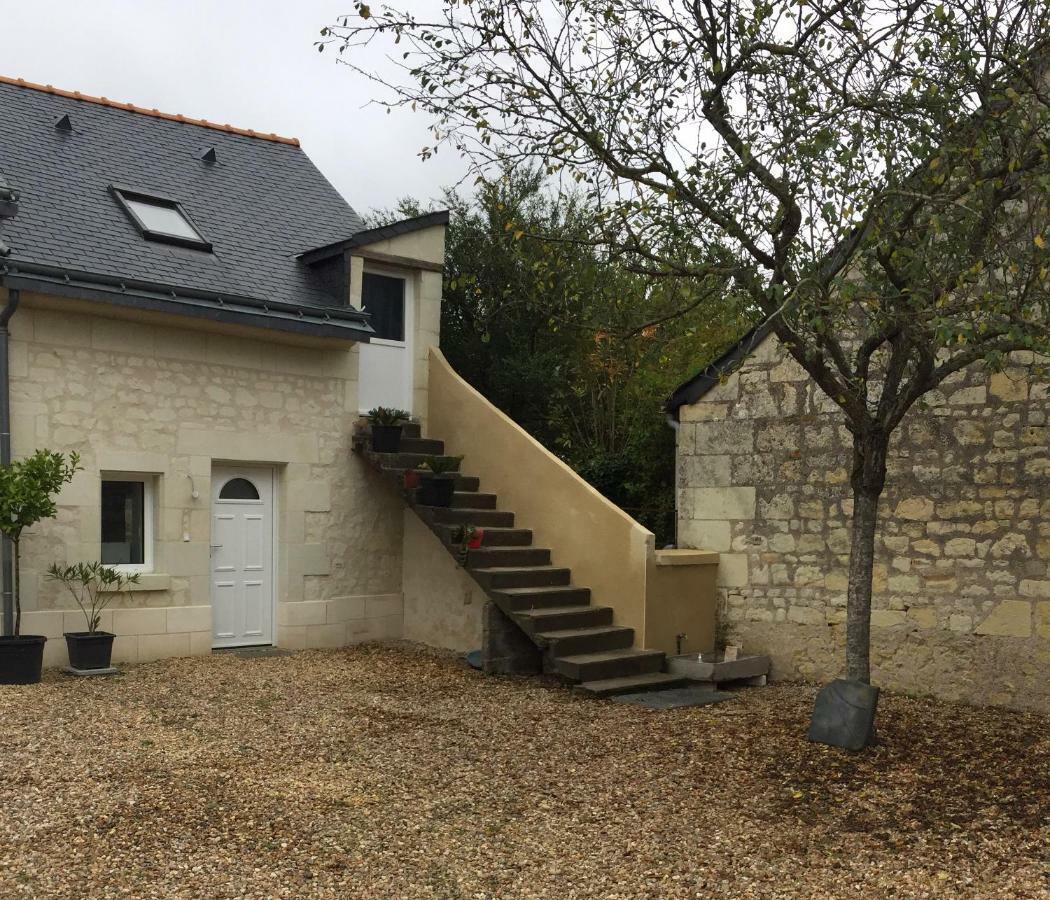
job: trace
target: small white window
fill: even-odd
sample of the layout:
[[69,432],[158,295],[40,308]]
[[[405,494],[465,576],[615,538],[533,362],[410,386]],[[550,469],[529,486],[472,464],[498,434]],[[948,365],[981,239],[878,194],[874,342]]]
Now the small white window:
[[128,571],[148,572],[153,570],[153,537],[154,478],[148,475],[116,473],[103,473],[101,483],[101,562]]
[[180,203],[170,198],[152,196],[112,185],[111,190],[131,221],[147,239],[210,251],[212,247],[199,230]]

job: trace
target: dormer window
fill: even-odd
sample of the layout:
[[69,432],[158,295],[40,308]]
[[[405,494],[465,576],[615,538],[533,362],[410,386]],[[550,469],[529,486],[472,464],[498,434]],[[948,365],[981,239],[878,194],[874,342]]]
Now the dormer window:
[[150,195],[120,187],[111,186],[112,192],[132,222],[146,239],[207,251],[212,251],[212,245],[203,236],[179,202],[169,198]]

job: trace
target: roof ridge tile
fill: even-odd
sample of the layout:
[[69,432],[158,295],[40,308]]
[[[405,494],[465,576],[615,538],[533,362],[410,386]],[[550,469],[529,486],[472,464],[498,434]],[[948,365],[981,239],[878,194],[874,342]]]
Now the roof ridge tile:
[[227,124],[219,124],[183,115],[162,112],[155,108],[151,109],[137,106],[129,102],[118,102],[105,97],[86,94],[79,91],[70,91],[43,84],[28,81],[22,78],[16,78],[0,75],[0,83],[20,87],[116,109],[120,109],[169,121],[175,121],[225,132],[299,147],[301,142],[296,138],[279,136],[273,133],[268,134],[251,129],[240,128]]

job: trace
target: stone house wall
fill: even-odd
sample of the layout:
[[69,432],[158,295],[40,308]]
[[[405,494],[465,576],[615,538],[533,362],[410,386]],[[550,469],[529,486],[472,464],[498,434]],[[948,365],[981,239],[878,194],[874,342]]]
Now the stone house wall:
[[[958,374],[909,413],[893,441],[877,539],[873,623],[873,681],[886,688],[971,702],[1050,710],[1050,443],[1048,382],[1031,368],[1032,354],[1015,354],[1007,372],[990,376],[978,367]],[[678,413],[678,546],[718,550],[721,616],[746,650],[770,653],[777,678],[827,680],[844,670],[844,629],[851,504],[848,476],[852,443],[836,408],[770,335],[735,374]]]
[[286,647],[337,646],[361,640],[401,635],[401,503],[374,481],[349,451],[352,423],[356,416],[357,349],[318,349],[108,318],[49,307],[48,298],[22,293],[22,305],[11,321],[11,380],[13,452],[16,458],[39,448],[80,452],[84,468],[58,497],[59,515],[34,527],[24,536],[21,575],[24,632],[48,635],[46,664],[64,664],[63,630],[83,630],[83,616],[44,573],[48,565],[100,558],[99,495],[101,472],[147,473],[155,484],[155,565],[131,598],[116,599],[102,626],[117,633],[113,658],[122,662],[211,651],[210,561],[211,471],[214,462],[273,464],[277,475],[277,643]]

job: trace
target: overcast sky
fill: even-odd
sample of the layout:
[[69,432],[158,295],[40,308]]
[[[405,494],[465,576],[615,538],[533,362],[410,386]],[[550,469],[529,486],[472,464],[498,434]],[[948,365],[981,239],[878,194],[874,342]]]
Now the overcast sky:
[[[457,181],[465,171],[465,163],[446,149],[424,164],[416,154],[430,140],[424,115],[365,106],[377,89],[336,61],[329,51],[319,54],[313,45],[323,24],[334,24],[339,14],[352,11],[348,0],[23,0],[0,0],[0,74],[80,91],[146,107],[299,138],[305,151],[359,212],[392,205],[399,197],[436,198],[440,187]],[[409,0],[410,4],[422,8],[427,0]],[[369,51],[382,65],[382,54]]]

